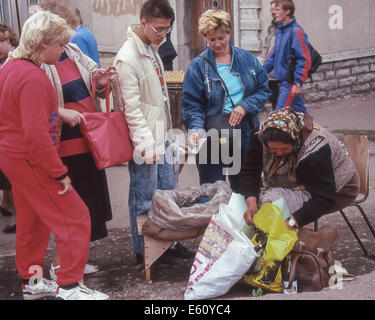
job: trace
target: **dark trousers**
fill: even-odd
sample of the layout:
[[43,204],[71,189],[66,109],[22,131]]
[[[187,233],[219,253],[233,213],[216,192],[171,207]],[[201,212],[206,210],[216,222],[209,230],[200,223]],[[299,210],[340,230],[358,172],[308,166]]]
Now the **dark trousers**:
[[276,108],[279,94],[279,82],[276,80],[270,80],[269,83],[269,87],[272,93],[269,99],[272,105],[272,110],[276,110],[274,109]]
[[[200,185],[208,183],[212,184],[220,180],[225,181],[226,181],[226,175],[223,174],[223,169],[225,169],[224,165],[218,164],[197,164],[198,174],[199,172]],[[240,183],[239,181],[240,176],[239,174],[237,175],[229,175],[228,178],[233,192],[239,193],[239,187]]]

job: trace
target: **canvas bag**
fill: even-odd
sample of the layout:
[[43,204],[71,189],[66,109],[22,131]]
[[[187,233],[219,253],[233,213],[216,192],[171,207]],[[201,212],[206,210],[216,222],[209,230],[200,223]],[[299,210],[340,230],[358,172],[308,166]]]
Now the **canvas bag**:
[[[133,159],[133,149],[129,135],[127,123],[125,117],[124,110],[121,110],[122,106],[115,106],[116,110],[121,109],[118,111],[110,112],[110,85],[108,84],[105,89],[106,103],[106,112],[83,113],[87,123],[82,123],[80,127],[81,131],[95,162],[97,169],[101,170],[124,163]],[[93,82],[93,98],[95,101],[96,85],[96,80],[94,77]],[[114,67],[111,71],[115,71]]]

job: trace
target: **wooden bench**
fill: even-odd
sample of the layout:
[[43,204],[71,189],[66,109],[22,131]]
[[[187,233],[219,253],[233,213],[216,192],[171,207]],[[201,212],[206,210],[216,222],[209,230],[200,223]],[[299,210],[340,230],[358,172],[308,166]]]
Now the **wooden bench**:
[[155,239],[143,234],[142,229],[143,225],[147,219],[147,216],[139,216],[137,218],[138,234],[143,237],[144,243],[144,261],[146,277],[146,282],[151,283],[151,267],[173,243],[175,241],[168,241]]

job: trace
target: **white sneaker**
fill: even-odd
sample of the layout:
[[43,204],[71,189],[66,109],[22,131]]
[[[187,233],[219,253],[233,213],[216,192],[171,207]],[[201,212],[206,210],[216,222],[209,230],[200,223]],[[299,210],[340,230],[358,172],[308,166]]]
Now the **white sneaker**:
[[44,297],[51,296],[55,297],[58,289],[58,285],[55,281],[51,281],[44,278],[41,278],[38,283],[34,285],[23,284],[22,286],[23,296],[24,300],[33,300],[40,299]]
[[56,299],[61,300],[109,300],[109,296],[105,294],[98,291],[95,291],[88,288],[81,282],[80,282],[78,286],[72,289],[66,290],[60,287],[58,288],[56,296]]
[[[90,274],[95,273],[99,271],[98,267],[93,265],[87,264],[86,263],[84,270],[84,274]],[[51,264],[50,271],[49,269],[50,277],[51,279],[56,281],[57,279],[56,271],[60,268],[60,265],[56,266],[56,267]]]
[[99,270],[98,266],[94,265],[86,264],[84,270],[84,274],[92,274],[98,272]]

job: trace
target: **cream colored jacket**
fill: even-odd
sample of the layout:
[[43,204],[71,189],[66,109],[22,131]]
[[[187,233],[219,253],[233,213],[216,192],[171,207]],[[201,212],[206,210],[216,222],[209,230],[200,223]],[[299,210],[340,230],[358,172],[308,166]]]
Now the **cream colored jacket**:
[[[139,156],[144,152],[146,153],[141,158],[151,159],[154,154],[163,154],[167,131],[172,128],[169,99],[165,101],[159,78],[155,70],[153,62],[151,58],[146,52],[145,46],[141,39],[136,34],[139,29],[139,25],[131,25],[128,30],[128,39],[118,53],[115,59],[114,64],[118,72],[122,94],[125,101],[126,108],[125,113],[128,125],[130,135],[136,155]],[[152,45],[152,49],[163,73],[164,71],[162,62],[157,52],[158,47]],[[168,88],[166,82],[164,87]]]
[[[92,97],[92,84],[93,78],[98,68],[97,64],[90,58],[82,53],[82,52],[77,45],[70,43],[64,46],[64,50],[68,57],[75,63],[90,94]],[[57,93],[58,99],[58,104],[59,108],[64,108],[64,101],[62,85],[56,68],[54,65],[50,65],[42,64],[41,68],[47,75],[51,81]],[[97,111],[101,111],[100,106],[96,104]],[[99,91],[97,89],[97,94]]]

